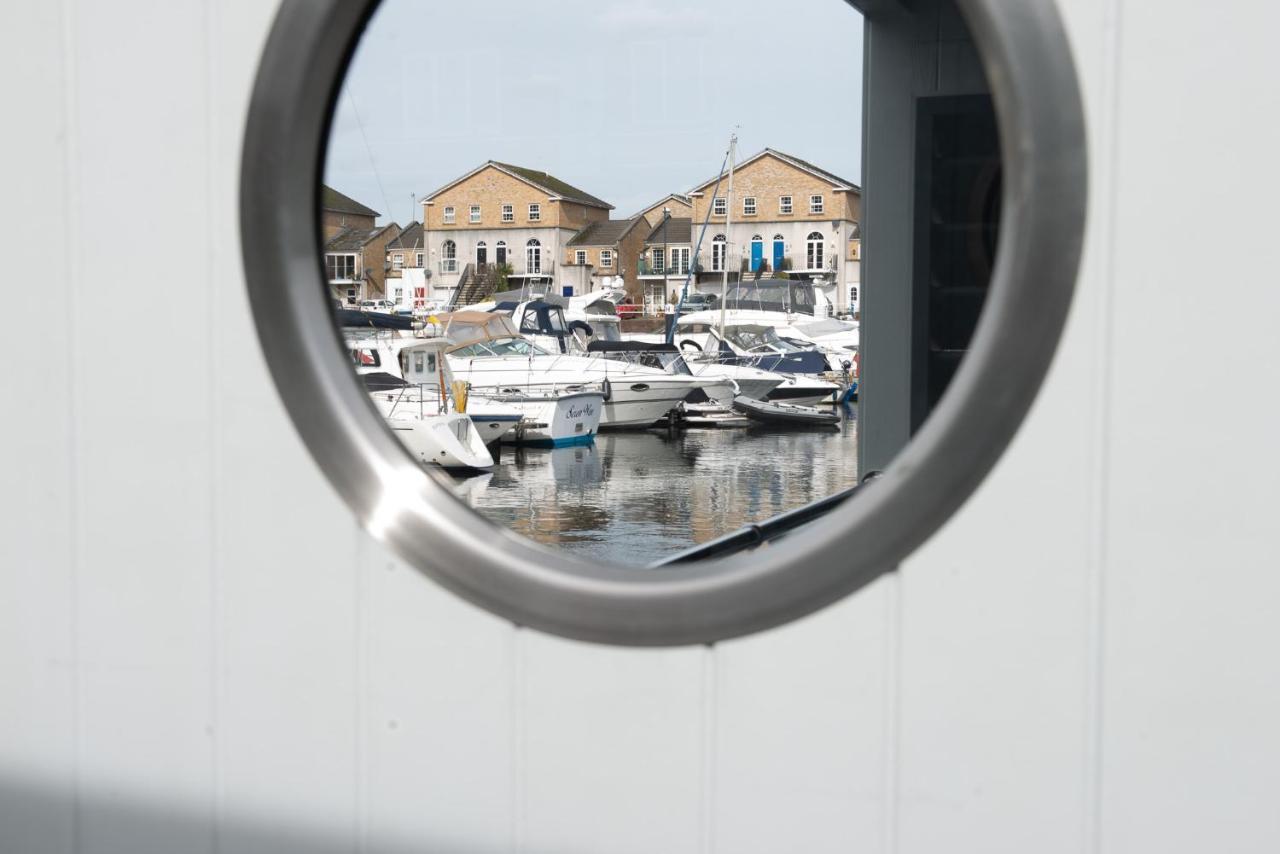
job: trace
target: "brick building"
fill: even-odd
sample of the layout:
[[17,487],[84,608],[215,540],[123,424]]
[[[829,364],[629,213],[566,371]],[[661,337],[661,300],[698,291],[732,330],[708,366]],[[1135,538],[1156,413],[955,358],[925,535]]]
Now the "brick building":
[[604,279],[622,278],[628,295],[634,302],[639,300],[641,293],[638,278],[637,264],[649,226],[641,216],[626,220],[609,220],[592,223],[572,237],[566,247],[563,281],[578,293],[600,289]]
[[493,265],[509,265],[512,286],[533,282],[549,284],[553,280],[557,259],[562,259],[569,239],[590,225],[608,220],[612,205],[542,171],[489,161],[422,198],[424,238],[433,297],[449,299],[456,295],[460,305],[472,302],[495,286]]
[[718,281],[721,270],[765,274],[780,268],[818,283],[838,310],[849,310],[851,290],[860,281],[858,252],[861,191],[859,186],[803,160],[772,149],[767,149],[737,164],[734,174],[732,224],[726,229],[728,211],[727,176],[721,178],[719,190],[713,193],[718,178],[713,177],[691,189],[693,239],[710,212],[707,235],[699,259],[700,281]]

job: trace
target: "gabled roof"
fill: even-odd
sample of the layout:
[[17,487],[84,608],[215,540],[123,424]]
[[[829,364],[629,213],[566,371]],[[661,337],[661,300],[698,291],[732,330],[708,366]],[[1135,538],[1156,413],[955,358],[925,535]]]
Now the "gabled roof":
[[383,233],[396,226],[395,222],[387,225],[371,229],[360,229],[346,228],[338,232],[325,243],[325,252],[353,252],[361,250],[369,243],[375,240]]
[[422,249],[424,246],[422,225],[415,221],[406,226],[397,237],[391,240],[387,245],[387,250]]
[[623,220],[611,220],[595,222],[590,224],[576,234],[568,241],[567,246],[611,246],[616,244],[624,238],[635,226],[646,221],[639,217]]
[[454,180],[421,199],[422,203],[429,201],[441,193],[487,168],[493,167],[546,193],[552,197],[588,206],[610,210],[614,207],[608,203],[542,171],[489,160],[477,168]]
[[666,220],[666,234],[663,233],[663,222],[659,222],[650,232],[645,240],[645,244],[687,244],[692,242],[692,218],[686,217],[672,217]]
[[674,200],[688,206],[692,205],[691,199],[686,195],[678,193],[671,193],[666,196],[645,207],[633,216],[640,216],[670,201]]
[[326,185],[322,185],[321,192],[321,206],[322,210],[366,216],[379,217],[380,213],[358,202]]
[[[835,188],[852,190],[860,194],[860,186],[804,160],[770,148],[767,148],[747,159],[736,164],[735,170],[741,169],[761,158],[770,155],[799,169],[831,183]],[[714,184],[720,176],[712,176],[711,178],[695,186],[689,191],[690,195],[694,194],[703,189]]]

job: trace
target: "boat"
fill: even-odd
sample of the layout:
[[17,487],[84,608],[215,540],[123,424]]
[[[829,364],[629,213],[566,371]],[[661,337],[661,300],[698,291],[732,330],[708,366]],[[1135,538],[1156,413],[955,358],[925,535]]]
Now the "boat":
[[604,407],[604,393],[596,388],[567,391],[548,389],[512,389],[477,393],[467,384],[464,397],[460,398],[446,353],[454,344],[446,338],[390,338],[380,337],[349,342],[349,346],[362,345],[354,352],[358,363],[375,363],[384,369],[377,402],[406,410],[453,406],[469,415],[486,445],[497,443],[557,447],[591,442],[598,431]]
[[763,401],[740,396],[733,401],[733,408],[754,421],[777,426],[803,427],[839,425],[840,415],[830,410],[773,401]]
[[509,316],[500,312],[461,311],[438,316],[440,334],[456,344],[446,352],[454,375],[485,395],[560,393],[599,390],[605,395],[600,428],[645,428],[679,407],[690,394],[712,384],[710,380],[608,359],[600,356],[550,353],[522,337]]
[[362,376],[370,395],[388,427],[406,449],[421,463],[436,465],[448,470],[482,470],[492,468],[496,463],[470,416],[459,412],[439,412],[424,406],[420,400],[417,405],[404,401],[401,397],[411,388],[409,384],[383,372]]

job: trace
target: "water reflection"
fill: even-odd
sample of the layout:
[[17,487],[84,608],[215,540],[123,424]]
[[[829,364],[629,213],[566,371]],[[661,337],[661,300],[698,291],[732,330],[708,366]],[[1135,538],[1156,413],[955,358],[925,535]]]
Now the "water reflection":
[[550,450],[505,450],[494,471],[457,481],[457,494],[483,516],[534,541],[564,548],[581,556],[641,565],[837,492],[856,484],[856,420],[848,407],[841,427],[807,431],[781,432],[751,429],[693,431],[672,435],[659,431],[601,434],[594,445]]

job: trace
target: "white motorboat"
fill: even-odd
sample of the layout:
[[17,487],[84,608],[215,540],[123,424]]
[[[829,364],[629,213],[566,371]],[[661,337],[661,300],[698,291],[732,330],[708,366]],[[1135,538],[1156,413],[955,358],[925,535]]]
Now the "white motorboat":
[[448,352],[450,366],[455,376],[470,383],[479,393],[491,396],[515,393],[535,393],[598,390],[604,393],[604,411],[600,423],[601,428],[640,428],[649,426],[680,406],[689,395],[713,382],[689,375],[669,374],[663,370],[608,359],[595,355],[551,354],[521,336],[506,314],[469,311],[440,316],[441,334],[457,344]]
[[446,469],[491,469],[495,462],[476,426],[467,414],[438,410],[435,401],[424,401],[421,396],[409,400],[413,388],[403,380],[382,371],[362,376],[374,403],[389,429],[419,462],[437,465]]
[[[590,443],[597,433],[604,406],[604,393],[594,389],[569,392],[546,389],[538,391],[503,391],[492,394],[476,394],[468,386],[465,396],[461,396],[445,353],[454,343],[444,338],[383,338],[348,343],[364,345],[353,353],[359,356],[358,361],[374,362],[399,374],[383,382],[394,387],[374,395],[378,403],[409,411],[435,408],[462,407],[471,418],[486,445],[496,442],[545,446],[558,446]],[[377,345],[377,350],[367,350],[370,343]]]

